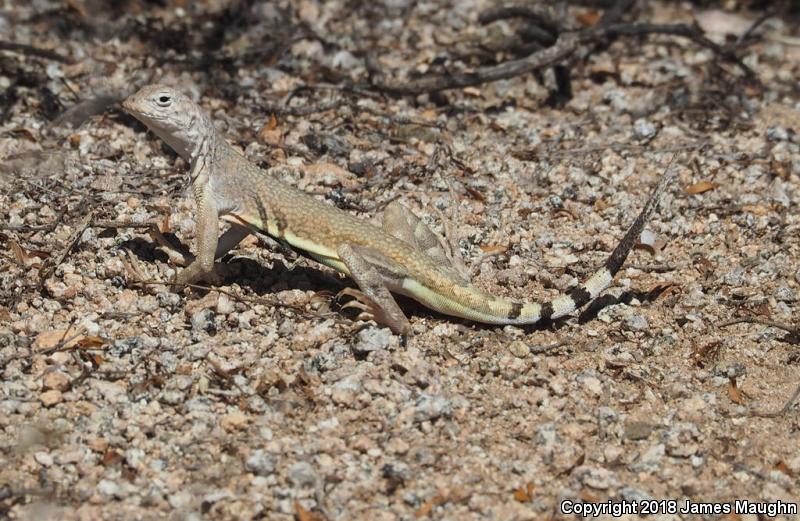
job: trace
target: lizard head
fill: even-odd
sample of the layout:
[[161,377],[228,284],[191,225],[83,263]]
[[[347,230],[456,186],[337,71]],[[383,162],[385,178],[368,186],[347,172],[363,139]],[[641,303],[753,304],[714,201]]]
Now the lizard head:
[[214,130],[213,124],[198,105],[192,101],[189,97],[170,87],[162,85],[147,85],[121,103],[124,110],[143,123],[166,142],[180,155],[185,159],[189,160],[195,148],[202,140],[206,134]]

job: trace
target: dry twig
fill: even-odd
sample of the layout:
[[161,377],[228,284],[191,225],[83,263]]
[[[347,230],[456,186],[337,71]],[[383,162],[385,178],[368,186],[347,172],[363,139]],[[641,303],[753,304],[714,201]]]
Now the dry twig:
[[73,63],[73,60],[54,51],[40,48],[29,45],[0,40],[0,51],[4,50],[47,59],[67,64]]
[[735,63],[751,81],[757,81],[757,75],[730,49],[721,47],[704,36],[698,28],[683,24],[668,25],[641,23],[611,23],[617,16],[608,16],[597,26],[574,32],[562,32],[552,46],[540,50],[522,58],[511,60],[497,65],[482,67],[472,72],[456,72],[443,75],[423,77],[403,83],[392,83],[377,78],[373,83],[373,88],[391,94],[399,95],[441,91],[449,89],[467,87],[509,78],[528,73],[563,62],[584,45],[597,44],[622,35],[641,36],[656,34],[661,34],[684,37],[712,51],[725,60]]
[[770,412],[756,411],[752,411],[750,415],[752,416],[766,418],[773,418],[777,417],[782,416],[787,413],[797,399],[800,395],[800,384],[798,386],[787,401],[782,408],[776,411]]
[[787,324],[755,317],[739,317],[741,318],[732,319],[722,323],[718,327],[728,327],[728,326],[740,323],[753,323],[781,329],[789,333],[794,336],[800,336],[800,328],[795,327]]

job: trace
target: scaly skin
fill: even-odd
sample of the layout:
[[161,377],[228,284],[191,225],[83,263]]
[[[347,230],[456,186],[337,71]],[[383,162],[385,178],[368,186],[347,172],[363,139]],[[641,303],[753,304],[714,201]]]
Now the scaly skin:
[[[484,323],[521,325],[564,316],[593,299],[611,283],[654,211],[671,177],[665,174],[630,228],[602,267],[584,283],[547,303],[518,303],[488,294],[474,287],[451,265],[435,235],[408,211],[398,206],[387,207],[382,230],[275,178],[251,163],[224,140],[200,106],[173,88],[150,84],[124,101],[123,107],[163,139],[190,164],[191,183],[197,202],[197,258],[177,276],[177,282],[186,284],[206,277],[213,271],[213,262],[251,232],[264,233],[353,278],[367,299],[363,309],[397,333],[409,334],[410,324],[389,292],[406,295],[439,312]],[[233,223],[232,228],[219,238],[219,218]]]

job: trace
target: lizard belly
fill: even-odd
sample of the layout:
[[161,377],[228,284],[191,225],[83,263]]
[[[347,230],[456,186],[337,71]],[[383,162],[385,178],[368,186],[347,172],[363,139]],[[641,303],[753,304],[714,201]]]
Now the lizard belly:
[[265,224],[262,219],[251,218],[232,212],[220,217],[225,221],[238,224],[268,235],[278,241],[287,243],[293,248],[307,253],[317,261],[343,272],[348,273],[343,263],[339,262],[337,253],[331,248],[310,239],[298,236],[292,230],[281,228],[276,220],[268,218]]

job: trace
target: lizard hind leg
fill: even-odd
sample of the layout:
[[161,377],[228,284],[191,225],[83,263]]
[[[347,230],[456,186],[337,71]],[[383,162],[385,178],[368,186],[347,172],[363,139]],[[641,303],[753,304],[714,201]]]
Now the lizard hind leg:
[[456,253],[451,251],[441,237],[434,232],[419,218],[409,209],[395,200],[384,209],[382,227],[386,233],[404,241],[429,257],[437,263],[442,271],[458,282],[464,284],[468,284],[468,275],[465,269],[461,269],[464,263],[459,257],[455,262],[453,258]]
[[363,252],[361,248],[347,244],[343,244],[336,250],[341,261],[346,265],[351,277],[359,287],[360,291],[349,289],[344,290],[339,294],[356,297],[357,302],[349,302],[342,307],[351,307],[363,310],[360,317],[373,319],[377,323],[387,326],[395,333],[405,336],[411,332],[411,325],[391,294],[387,286],[387,280],[401,279],[402,275],[382,261],[371,262],[369,252]]

